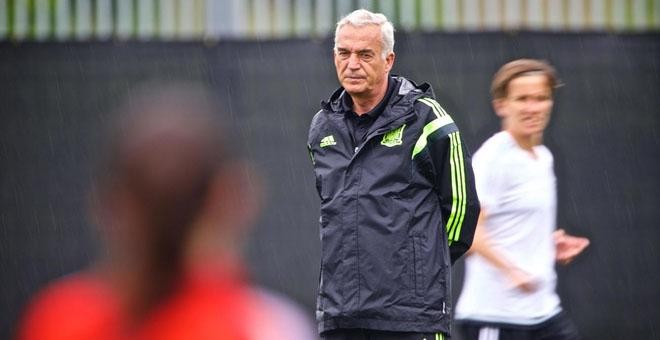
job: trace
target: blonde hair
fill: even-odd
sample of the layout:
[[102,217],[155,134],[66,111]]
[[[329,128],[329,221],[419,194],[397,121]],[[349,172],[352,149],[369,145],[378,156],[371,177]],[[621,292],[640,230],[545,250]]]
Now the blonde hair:
[[537,74],[544,75],[548,81],[548,85],[553,93],[556,88],[560,86],[557,77],[555,69],[545,61],[533,59],[518,59],[507,63],[500,68],[496,73],[493,78],[490,91],[493,99],[498,99],[505,98],[508,93],[508,86],[511,81],[519,77],[532,74]]

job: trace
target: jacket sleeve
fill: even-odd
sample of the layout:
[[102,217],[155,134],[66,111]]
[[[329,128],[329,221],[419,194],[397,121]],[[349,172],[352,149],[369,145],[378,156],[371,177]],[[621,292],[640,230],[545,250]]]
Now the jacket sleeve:
[[319,110],[313,117],[310,123],[310,126],[308,132],[307,145],[307,151],[312,164],[315,165],[315,161],[313,149],[313,144],[315,144],[316,137],[321,124],[321,116],[322,110]]
[[470,154],[462,140],[461,134],[450,116],[432,99],[427,98],[420,100],[434,112],[424,128],[423,137],[426,141],[430,161],[432,165],[432,179],[440,201],[440,207],[448,240],[451,260],[452,264],[457,260],[470,248],[472,241],[480,208],[476,190]]

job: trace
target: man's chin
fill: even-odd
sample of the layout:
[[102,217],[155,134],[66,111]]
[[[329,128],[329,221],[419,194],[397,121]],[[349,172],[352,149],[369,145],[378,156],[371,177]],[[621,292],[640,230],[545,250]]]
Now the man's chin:
[[343,88],[344,88],[346,92],[352,95],[358,95],[364,92],[365,92],[365,88],[362,86],[357,86],[353,84],[343,84]]

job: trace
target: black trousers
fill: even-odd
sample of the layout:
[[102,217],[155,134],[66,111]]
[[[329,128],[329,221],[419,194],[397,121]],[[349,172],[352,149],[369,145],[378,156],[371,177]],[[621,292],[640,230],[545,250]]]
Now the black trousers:
[[326,340],[445,340],[449,338],[440,333],[420,333],[398,332],[380,331],[376,330],[358,329],[338,329],[336,330],[328,331],[321,334],[321,339]]
[[540,324],[531,326],[523,326],[503,324],[497,324],[474,321],[457,321],[456,329],[462,340],[579,340],[580,337],[574,324],[562,311],[559,314]]

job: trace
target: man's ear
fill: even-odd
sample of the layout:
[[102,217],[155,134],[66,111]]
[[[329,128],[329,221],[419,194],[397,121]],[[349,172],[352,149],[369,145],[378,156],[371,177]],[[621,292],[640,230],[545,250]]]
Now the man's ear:
[[386,62],[387,66],[386,67],[386,71],[389,73],[393,67],[393,66],[395,59],[395,54],[394,52],[390,52],[386,57]]
[[492,101],[492,105],[495,112],[498,117],[503,118],[501,119],[506,118],[507,114],[506,115],[505,100],[507,99],[501,98],[499,99],[495,99]]

